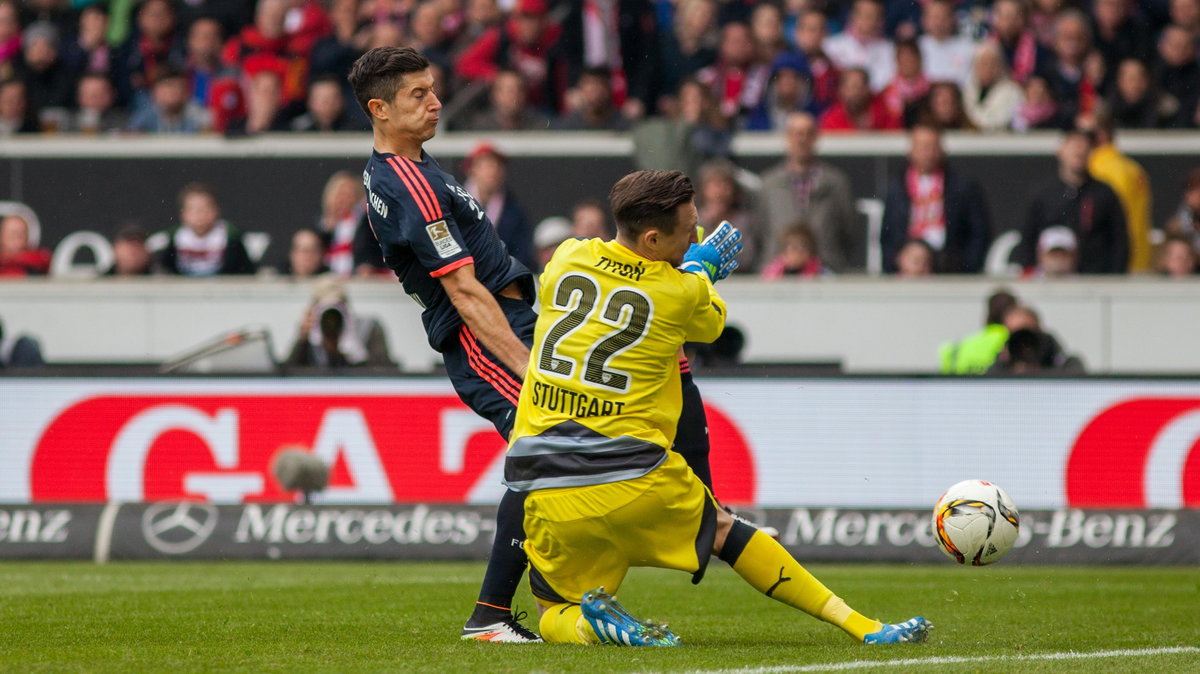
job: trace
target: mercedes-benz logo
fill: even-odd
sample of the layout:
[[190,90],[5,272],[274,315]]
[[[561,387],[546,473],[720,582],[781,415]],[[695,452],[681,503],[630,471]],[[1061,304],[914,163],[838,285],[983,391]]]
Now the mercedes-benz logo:
[[165,554],[172,555],[184,554],[193,550],[208,539],[215,528],[218,518],[218,511],[214,506],[202,503],[174,502],[152,504],[144,513],[142,519],[142,527],[144,538],[151,547]]

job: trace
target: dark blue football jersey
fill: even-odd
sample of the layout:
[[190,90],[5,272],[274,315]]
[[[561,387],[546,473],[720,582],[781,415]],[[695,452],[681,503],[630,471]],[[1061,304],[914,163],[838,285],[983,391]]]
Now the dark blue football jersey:
[[483,209],[467,191],[429,155],[423,152],[421,161],[374,151],[363,175],[369,210],[369,222],[381,248],[385,262],[396,274],[406,292],[423,307],[422,319],[431,346],[440,351],[445,340],[457,332],[462,321],[438,278],[467,264],[474,264],[475,274],[480,283],[495,294],[516,280],[528,302],[534,299],[533,275],[524,265],[512,258]]

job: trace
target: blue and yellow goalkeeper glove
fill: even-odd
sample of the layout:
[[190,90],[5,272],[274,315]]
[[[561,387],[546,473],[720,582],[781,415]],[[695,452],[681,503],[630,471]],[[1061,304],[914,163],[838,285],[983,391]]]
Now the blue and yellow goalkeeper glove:
[[739,266],[735,258],[743,248],[740,232],[727,221],[723,221],[714,232],[698,244],[691,244],[680,267],[681,271],[706,274],[713,283],[725,278]]

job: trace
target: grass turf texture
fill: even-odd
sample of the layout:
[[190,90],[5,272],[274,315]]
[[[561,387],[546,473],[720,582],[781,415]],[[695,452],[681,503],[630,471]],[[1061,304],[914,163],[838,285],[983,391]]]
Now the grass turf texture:
[[[702,586],[691,587],[687,574],[636,568],[621,589],[620,600],[636,615],[668,621],[686,643],[681,649],[640,649],[554,645],[507,645],[460,642],[458,634],[483,572],[482,563],[118,563],[109,565],[0,562],[0,671],[314,671],[347,672],[394,671],[580,672],[713,670],[767,667],[776,672],[818,664],[909,659],[1003,656],[1200,646],[1200,568],[1006,567],[812,565],[811,570],[861,612],[894,622],[922,613],[937,625],[927,644],[867,647],[855,644],[839,630],[759,595],[723,564],[714,562]],[[956,664],[911,662],[877,671],[969,671],[1200,671],[1200,651],[1076,660],[982,660]],[[532,610],[532,601],[524,587],[517,604]]]

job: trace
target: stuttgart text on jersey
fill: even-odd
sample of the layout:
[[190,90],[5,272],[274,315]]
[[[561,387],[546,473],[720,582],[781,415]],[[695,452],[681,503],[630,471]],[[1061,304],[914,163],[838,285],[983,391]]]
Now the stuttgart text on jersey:
[[568,390],[551,384],[535,381],[532,385],[532,404],[550,412],[576,418],[621,415],[626,403],[606,400],[580,392]]

